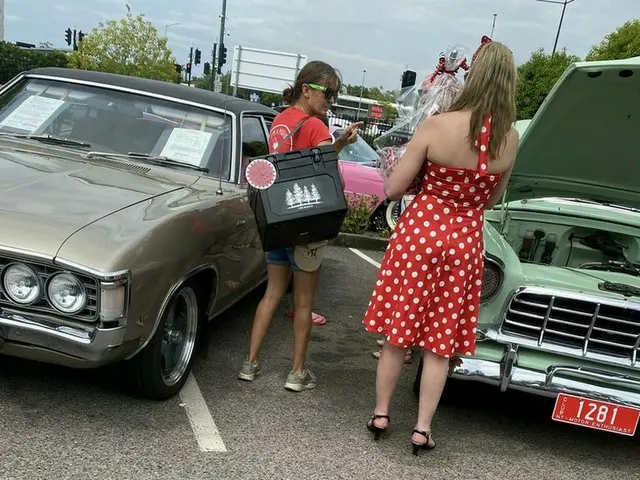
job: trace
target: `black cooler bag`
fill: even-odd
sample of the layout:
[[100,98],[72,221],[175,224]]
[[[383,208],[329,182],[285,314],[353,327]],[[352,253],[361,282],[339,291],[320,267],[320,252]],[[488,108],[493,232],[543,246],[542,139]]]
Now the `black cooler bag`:
[[269,160],[276,168],[276,181],[266,189],[258,189],[249,185],[248,190],[250,205],[254,213],[263,250],[282,248],[335,238],[339,232],[347,212],[347,205],[340,179],[337,153],[333,144],[317,147],[269,155],[258,158]]

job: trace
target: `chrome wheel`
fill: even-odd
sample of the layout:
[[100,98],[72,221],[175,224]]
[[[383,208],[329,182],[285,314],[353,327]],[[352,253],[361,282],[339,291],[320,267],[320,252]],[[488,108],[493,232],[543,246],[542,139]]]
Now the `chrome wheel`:
[[394,229],[400,216],[401,205],[401,201],[390,201],[386,209],[385,214],[386,223],[391,230],[395,230]]
[[195,348],[198,325],[198,303],[196,294],[191,287],[183,287],[176,295],[172,302],[165,321],[162,337],[160,358],[163,383],[167,386],[172,386],[180,381],[189,367]]
[[385,213],[385,217],[390,229],[393,230],[397,224],[398,220],[406,208],[408,207],[415,197],[415,195],[404,195],[402,199],[398,201],[390,201],[388,205]]

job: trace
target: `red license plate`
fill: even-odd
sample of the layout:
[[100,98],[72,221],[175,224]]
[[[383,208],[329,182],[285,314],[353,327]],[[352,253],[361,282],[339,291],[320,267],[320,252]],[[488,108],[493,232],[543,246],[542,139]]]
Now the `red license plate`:
[[640,410],[633,408],[595,400],[582,397],[563,394],[559,394],[555,404],[552,419],[561,422],[579,425],[590,428],[607,431],[628,436],[634,436],[640,416]]

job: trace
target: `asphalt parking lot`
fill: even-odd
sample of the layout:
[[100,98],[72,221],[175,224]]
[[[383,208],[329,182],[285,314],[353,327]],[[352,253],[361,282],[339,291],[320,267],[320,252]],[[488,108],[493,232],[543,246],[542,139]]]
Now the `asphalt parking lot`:
[[388,436],[375,444],[364,425],[374,404],[375,360],[370,353],[376,348],[375,338],[366,333],[360,322],[377,273],[374,263],[381,260],[381,252],[356,252],[342,248],[331,248],[324,264],[316,309],[330,318],[326,326],[314,327],[309,366],[319,378],[316,390],[295,394],[282,388],[290,364],[291,336],[290,321],[281,312],[276,317],[262,353],[263,374],[254,384],[237,381],[235,376],[245,354],[250,324],[260,294],[252,295],[208,328],[208,350],[202,351],[194,369],[193,380],[181,396],[160,404],[128,397],[105,372],[74,371],[0,357],[0,479],[222,479],[360,479],[377,478],[434,479],[640,479],[640,440],[552,422],[550,405],[542,400],[512,393],[501,394],[488,387],[466,384],[456,386],[438,411],[433,427],[437,448],[418,457],[411,456],[409,438],[418,405],[411,388],[418,360],[406,366],[394,402]]

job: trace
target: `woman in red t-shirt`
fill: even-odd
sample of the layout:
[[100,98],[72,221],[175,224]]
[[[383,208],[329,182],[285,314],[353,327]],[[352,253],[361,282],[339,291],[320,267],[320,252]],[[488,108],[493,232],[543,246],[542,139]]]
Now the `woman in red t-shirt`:
[[[285,383],[285,388],[297,392],[314,388],[316,384],[315,375],[305,368],[306,356],[312,324],[312,310],[325,242],[315,244],[268,251],[266,255],[268,281],[266,291],[258,307],[254,318],[249,347],[249,354],[238,375],[239,380],[253,381],[260,374],[259,351],[275,313],[286,293],[293,270],[293,327],[294,341],[293,364]],[[283,99],[290,106],[279,114],[272,123],[269,140],[270,153],[278,153],[332,144],[332,136],[323,120],[342,86],[342,81],[338,72],[329,64],[319,61],[313,61],[306,64],[299,73],[293,86],[283,90]],[[363,122],[358,122],[347,127],[342,135],[334,144],[338,152],[347,145],[356,141],[358,128]]]

